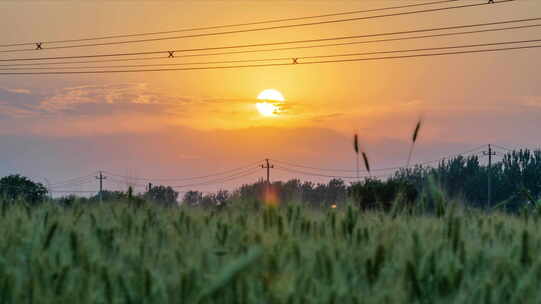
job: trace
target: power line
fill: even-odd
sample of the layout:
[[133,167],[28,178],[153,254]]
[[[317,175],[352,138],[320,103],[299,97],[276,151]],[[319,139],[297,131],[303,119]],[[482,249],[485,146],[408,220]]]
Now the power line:
[[[142,52],[132,52],[86,55],[27,58],[20,58],[4,59],[0,60],[4,62],[8,61],[27,61],[50,60],[93,58],[133,56],[164,54],[166,57],[153,57],[148,59],[176,58],[173,53],[177,53],[244,48],[259,47],[281,45],[307,43],[375,37],[397,35],[456,29],[478,27],[535,21],[541,20],[541,18],[533,18],[510,20],[495,22],[442,27],[423,29],[393,32],[333,37],[303,40],[284,41],[268,43],[247,44],[199,48],[178,49]],[[338,46],[354,44],[374,43],[429,38],[488,32],[529,28],[541,26],[539,23],[533,25],[528,25],[490,29],[460,32],[435,34],[419,36],[405,37],[363,41],[358,41],[346,43],[317,45],[315,46],[302,46],[283,48],[227,52],[204,54],[195,54],[183,55],[180,57],[187,57],[238,54],[258,52],[278,51],[298,49],[318,47]],[[134,60],[133,59],[123,59],[125,60]]]
[[57,62],[50,62],[18,64],[0,64],[0,67],[19,66],[33,66],[50,65],[54,65],[77,64],[95,63],[112,62],[123,62],[130,61],[153,60],[159,60],[168,59],[167,57],[159,56],[160,57],[157,56],[153,57],[147,57],[133,58],[115,59],[101,60],[83,61],[79,61]]
[[508,148],[503,146],[492,144],[492,146],[506,151],[508,152],[512,152],[516,150],[514,149]]
[[[282,61],[287,60],[291,60],[291,57],[281,57],[283,58],[265,59],[258,59],[238,60],[216,61],[199,62],[195,62],[185,63],[187,62],[179,63],[153,64],[147,64],[125,65],[91,66],[70,66],[54,67],[52,68],[58,70],[75,69],[80,69],[103,68],[124,68],[147,67],[170,66],[202,65],[209,64],[227,64],[238,63],[259,62]],[[48,70],[52,67],[34,67],[30,64],[31,67],[5,67],[2,65],[0,65],[0,70]]]
[[[352,170],[325,168],[313,167],[297,164],[296,163],[273,159],[268,160],[278,163],[277,170],[311,176],[348,179],[355,179],[359,177],[355,176],[351,176],[324,174],[317,172],[310,172],[290,167],[302,168],[320,171],[347,172],[356,172],[356,170]],[[196,186],[203,186],[223,183],[234,180],[257,173],[260,167],[255,167],[253,168],[247,168],[243,171],[233,173],[227,176],[218,177],[216,179],[189,184],[174,186],[171,188],[182,188]],[[482,145],[472,149],[438,158],[433,160],[426,161],[415,164],[415,166],[420,166],[436,162],[438,162],[455,157],[468,155],[476,152],[480,153],[481,151],[486,145]],[[96,193],[96,191],[76,190],[63,190],[53,189],[48,192],[57,193]],[[380,168],[374,169],[371,171],[383,171],[403,169],[405,167],[389,167],[387,168]],[[392,176],[395,173],[388,173],[374,176],[370,176],[375,178]],[[122,181],[112,178],[111,181],[118,184],[122,184]],[[136,187],[142,187],[147,186],[142,184],[137,184]],[[157,180],[172,180],[170,179],[154,179]],[[229,170],[230,174],[234,170]],[[363,173],[367,173],[367,171],[363,171]],[[502,146],[496,146],[503,148]],[[76,178],[69,180],[75,180]]]
[[317,64],[334,63],[341,63],[365,61],[374,61],[396,59],[403,59],[441,56],[450,55],[468,54],[518,50],[540,48],[541,45],[534,45],[532,46],[527,46],[500,48],[477,50],[461,51],[437,53],[431,53],[411,55],[392,56],[365,58],[343,59],[305,62],[300,62],[294,61],[290,63],[266,64],[241,65],[225,66],[194,67],[186,68],[149,69],[129,70],[109,70],[87,71],[71,71],[25,72],[2,72],[0,75],[51,75],[74,74],[96,74],[119,73],[148,72],[188,71],[189,70],[209,70],[230,69],[247,68],[270,67],[280,66],[303,65]]
[[261,162],[257,161],[243,166],[231,169],[213,173],[205,175],[179,178],[160,178],[138,177],[131,177],[117,174],[107,171],[103,171],[112,176],[123,178],[138,180],[149,181],[181,181],[199,179],[203,179],[216,176],[223,175],[237,171],[240,171],[253,168]]
[[[328,55],[306,56],[295,57],[294,60],[311,59],[331,58],[335,57],[358,56],[375,55],[412,52],[428,51],[452,49],[464,48],[481,47],[512,44],[517,44],[539,42],[541,41],[541,39],[533,39],[529,40],[512,41],[464,45],[437,47],[383,51],[355,53],[335,54]],[[289,61],[293,59],[290,57],[283,57],[279,58],[257,59],[221,61],[182,63],[154,64],[128,65],[106,66],[85,66],[63,67],[55,67],[56,70],[75,69],[85,69],[100,68],[104,69],[111,68],[126,68],[145,67],[168,66],[200,65],[215,64],[242,63],[280,61]],[[45,67],[36,67],[10,68],[0,67],[0,70],[48,70],[51,68]]]
[[109,176],[109,180],[114,183],[118,185],[125,185],[137,187],[146,187],[147,185],[146,183],[144,184],[133,182],[129,180],[131,178],[126,178],[126,180],[117,179],[111,176]]
[[[235,55],[240,54],[294,50],[315,48],[343,46],[350,45],[376,43],[411,40],[419,39],[445,37],[451,36],[473,34],[509,30],[523,29],[528,28],[540,27],[541,24],[532,24],[534,25],[529,25],[480,30],[459,32],[434,34],[417,36],[393,38],[359,41],[340,43],[299,46],[267,49],[247,50],[222,52],[197,54],[186,54],[172,58],[182,58],[208,56]],[[354,36],[327,38],[307,40],[282,42],[274,43],[261,44],[258,46],[277,44],[288,44],[305,43],[319,41],[326,41],[358,38],[366,35],[357,35],[359,36]],[[206,49],[228,49],[233,47],[237,48],[252,47],[251,45],[240,45],[238,46],[232,46],[208,48]],[[197,49],[175,50],[170,52],[183,52],[198,51],[205,50],[202,48]],[[148,59],[171,59],[171,57],[165,56],[167,57],[153,57]],[[164,54],[169,54],[170,51],[160,51]],[[56,59],[58,58],[46,58],[42,60],[49,60]],[[142,58],[142,60],[146,60],[146,58]],[[126,55],[119,55],[120,56],[128,56]],[[72,57],[77,59],[77,56]],[[33,58],[29,60],[34,60]]]
[[320,177],[336,178],[351,179],[356,179],[359,177],[355,176],[351,176],[331,175],[311,172],[288,168],[286,167],[276,166],[275,169],[288,172],[297,173],[305,175],[317,176]]
[[[380,18],[407,15],[440,11],[463,8],[475,7],[490,4],[488,3],[478,3],[476,4],[471,4],[438,8],[434,8],[421,10],[369,16],[321,21],[305,23],[272,26],[268,27],[247,29],[226,31],[210,33],[206,33],[186,35],[170,37],[153,38],[133,40],[97,43],[63,46],[44,48],[43,44],[89,41],[93,40],[106,39],[99,37],[95,38],[75,39],[70,40],[46,41],[27,43],[18,43],[5,45],[1,45],[0,47],[31,45],[37,45],[36,49],[31,50],[59,49],[79,47],[100,46],[157,41],[188,38],[211,36],[252,32],[290,28],[328,24],[366,20]],[[504,3],[513,1],[515,0],[503,0],[497,1],[494,3]],[[115,38],[111,36],[107,39],[118,38],[122,38],[127,36],[119,37],[118,34]],[[28,50],[10,50],[13,51],[28,51]],[[419,4],[416,6],[423,5],[428,5],[426,4]],[[453,0],[457,2],[461,0]],[[445,1],[449,3],[453,1]],[[163,34],[164,32],[159,33]]]
[[78,190],[52,190],[48,192],[55,193],[96,193],[96,191],[92,191]]
[[75,184],[80,185],[92,181],[94,176],[94,173],[92,173],[92,174],[75,178],[73,178],[66,180],[58,182],[50,183],[49,185],[52,187],[62,186],[67,185],[71,185]]
[[[274,159],[268,159],[282,165],[276,166],[276,168],[285,171],[308,175],[323,177],[338,178],[350,179],[357,178],[356,176],[330,175],[300,170],[291,167],[296,167],[314,170],[323,171],[355,172],[357,170],[349,170],[311,167]],[[230,173],[230,175],[216,178],[216,179],[189,184],[174,186],[171,188],[182,188],[196,186],[202,186],[225,182],[237,179],[258,172],[259,167],[250,168],[249,166],[243,168],[241,167],[227,171],[223,171],[219,174]],[[422,165],[432,163],[438,161],[471,153],[484,148],[484,145],[470,150],[442,157],[436,160],[431,160],[416,164],[417,165]],[[112,174],[107,171],[101,171],[113,176],[119,176],[133,179],[148,180],[175,181],[193,179],[204,177],[216,176],[217,174],[211,174],[203,176],[178,179],[145,178],[136,178]],[[401,169],[405,167],[388,167],[374,169],[371,171],[385,171]],[[76,192],[79,190],[54,190],[50,192]],[[118,184],[123,184],[123,181],[108,177],[114,182]],[[384,177],[392,175],[393,173],[385,174],[373,176],[371,177]],[[134,183],[136,187],[143,187],[147,184],[138,184]],[[240,172],[234,172],[242,169],[245,169]],[[81,191],[84,192],[97,192],[95,191]],[[367,171],[362,171],[363,173],[367,173]]]
[[[285,161],[274,159],[269,159],[279,164],[282,164],[286,166],[296,167],[301,168],[314,170],[334,172],[348,172],[350,173],[357,172],[357,170],[340,169],[328,168],[323,168],[303,165]],[[447,159],[463,155],[469,154],[484,148],[487,145],[482,145],[470,150],[468,150],[438,158],[438,159],[422,162],[412,165],[416,166],[428,164],[441,161]],[[405,166],[399,166],[395,167],[391,167],[371,169],[371,171],[384,171],[397,170],[405,168]],[[365,170],[359,171],[363,173],[369,173]],[[326,177],[335,177],[337,176],[330,175]],[[353,176],[349,178],[354,178]]]
[[61,187],[77,187],[92,183],[95,181],[92,179],[85,179],[87,180],[83,180],[69,183],[60,184],[56,185],[51,185],[50,187],[54,188]]
[[443,161],[447,159],[453,158],[470,154],[477,152],[485,147],[487,145],[482,145],[477,147],[460,153],[452,154],[436,159],[431,160],[418,163],[413,166],[421,166],[437,162],[439,162]]
[[[357,179],[360,177],[354,176],[330,175],[304,171],[285,167],[280,167],[278,166],[274,168],[277,170],[282,171],[310,176],[324,177],[328,178],[347,179]],[[392,173],[373,176],[375,175],[369,176],[372,178],[387,177],[392,175]]]
[[223,183],[234,180],[251,175],[258,172],[260,168],[256,168],[256,169],[249,170],[247,171],[241,172],[228,176],[218,179],[208,181],[199,183],[186,184],[184,185],[172,186],[172,188],[183,188],[197,186],[204,186],[211,185],[219,183]]
[[[156,35],[193,31],[217,29],[231,27],[236,27],[254,25],[269,23],[273,23],[311,19],[329,17],[344,15],[354,14],[378,11],[395,9],[406,8],[425,5],[441,4],[449,2],[454,2],[458,0],[444,0],[442,1],[436,1],[427,3],[381,8],[377,9],[352,11],[319,15],[299,17],[277,19],[244,23],[203,27],[199,27],[186,29],[181,29],[165,31],[151,32],[146,33],[126,34],[104,36],[87,38],[50,41],[43,41],[42,43],[52,44],[57,43],[80,42],[86,41],[110,39],[134,37]],[[0,45],[0,47],[9,47],[16,46],[35,45],[36,42],[29,42],[25,43],[17,43]]]
[[[358,41],[342,43],[302,46],[281,48],[254,50],[215,53],[193,54],[184,55],[180,57],[174,57],[174,59],[181,58],[207,56],[226,55],[252,53],[267,52],[313,48],[317,48],[333,46],[341,46],[359,44],[383,42],[402,40],[418,39],[469,34],[485,32],[520,29],[526,28],[539,27],[541,26],[541,24],[536,24],[532,25],[520,26],[470,31],[462,32],[446,33],[430,35],[406,37],[386,39],[362,41]],[[154,56],[156,57],[145,57],[102,60],[82,61],[52,62],[20,64],[6,64],[0,65],[0,67],[29,66],[57,65],[76,64],[94,63],[115,62],[138,61],[164,59],[170,60],[171,58],[159,56],[161,57]],[[27,59],[23,58],[15,60],[43,60],[62,59],[58,57],[51,58],[33,58]],[[214,61],[212,64],[241,62],[245,60],[231,60],[229,61]],[[193,63],[188,62],[186,63],[177,63],[177,65],[186,65],[205,64],[198,62]],[[69,59],[81,58],[81,56],[71,56]],[[345,39],[350,37],[338,37],[335,39]],[[264,59],[262,60],[249,60],[252,61],[269,61]],[[334,38],[325,38],[329,40]],[[167,51],[161,51],[164,53]],[[157,63],[155,66],[159,66]]]
[[[315,167],[298,164],[293,163],[274,159],[269,159],[279,164],[284,164],[282,165],[307,169],[323,171],[336,172],[351,172],[349,173],[357,172],[357,170],[343,169],[325,168]],[[370,171],[385,171],[399,169],[403,167],[392,167],[390,168],[383,168],[373,169]],[[358,172],[362,172],[364,173],[369,171],[364,171],[362,170]]]

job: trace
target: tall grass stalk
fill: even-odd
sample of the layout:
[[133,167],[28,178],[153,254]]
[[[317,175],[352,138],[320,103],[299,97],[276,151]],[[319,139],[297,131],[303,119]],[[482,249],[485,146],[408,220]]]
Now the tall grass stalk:
[[411,159],[413,154],[414,147],[419,135],[419,132],[421,128],[422,124],[422,119],[419,119],[416,125],[411,138],[411,142],[407,160],[406,168],[409,168]]
[[354,134],[354,143],[353,141],[354,150],[356,154],[356,175],[358,181],[360,177],[359,170],[359,147],[358,134]]

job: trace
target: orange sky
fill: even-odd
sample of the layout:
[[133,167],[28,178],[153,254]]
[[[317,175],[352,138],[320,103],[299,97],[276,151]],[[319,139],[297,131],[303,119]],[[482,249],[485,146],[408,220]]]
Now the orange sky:
[[[19,156],[0,166],[0,173],[19,172],[37,175],[52,175],[60,179],[78,174],[83,170],[102,166],[103,160],[89,155],[84,165],[61,163],[63,151],[47,147],[76,137],[81,146],[74,145],[72,153],[83,153],[85,145],[98,140],[109,153],[125,151],[114,138],[122,136],[161,138],[162,142],[152,147],[164,163],[175,162],[174,168],[191,168],[182,175],[199,174],[217,166],[232,167],[246,159],[261,159],[266,151],[290,160],[320,163],[323,157],[328,166],[348,166],[352,158],[349,138],[357,131],[382,165],[401,163],[406,142],[418,117],[423,116],[426,121],[418,157],[432,158],[455,150],[490,142],[512,145],[537,146],[539,121],[541,117],[541,88],[538,75],[540,49],[511,52],[383,61],[281,67],[127,74],[36,76],[0,76],[0,134],[13,140],[13,151],[4,152],[3,158],[9,158],[28,147],[56,164],[56,171],[35,159],[36,155]],[[63,39],[124,33],[134,33],[312,15],[402,4],[407,1],[264,1],[6,1],[0,2],[0,23],[2,43]],[[541,2],[533,0],[523,0],[505,4],[442,12],[291,29],[95,48],[2,55],[2,59],[18,57],[140,51],[269,42],[364,34],[535,17],[541,12]],[[541,38],[541,29],[522,30],[463,36],[268,53],[205,57],[185,61],[254,59],[274,57],[295,57],[338,53],[374,51]],[[285,95],[284,113],[277,117],[261,117],[254,106],[259,92],[268,88],[278,89]],[[134,153],[132,162],[106,162],[110,168],[173,176],[179,171],[154,167],[137,159],[142,155]],[[339,137],[340,144],[328,149],[330,136],[306,144],[305,149],[295,146],[300,137],[316,138],[321,130]],[[272,134],[283,135],[288,139],[279,145],[257,140],[263,134],[276,139]],[[167,138],[175,137],[172,130],[184,135],[184,143],[171,146]],[[227,151],[227,155],[208,153],[203,147]],[[219,132],[223,139],[210,144],[202,137],[213,138]],[[172,150],[187,157],[179,159],[170,155]],[[214,160],[196,164],[192,158]]]

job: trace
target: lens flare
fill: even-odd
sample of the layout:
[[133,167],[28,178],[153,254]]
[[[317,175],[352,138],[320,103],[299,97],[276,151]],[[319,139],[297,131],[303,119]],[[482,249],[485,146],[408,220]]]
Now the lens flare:
[[276,188],[271,185],[269,185],[264,191],[263,200],[266,206],[277,207],[280,201],[279,196],[279,194]]

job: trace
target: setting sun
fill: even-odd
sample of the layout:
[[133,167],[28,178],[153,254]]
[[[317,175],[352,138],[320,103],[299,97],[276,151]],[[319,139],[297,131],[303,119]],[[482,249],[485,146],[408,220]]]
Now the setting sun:
[[262,100],[263,102],[256,103],[256,107],[260,114],[267,117],[276,116],[279,111],[280,113],[280,107],[275,102],[281,102],[286,101],[282,93],[274,89],[266,89],[259,94],[257,98],[258,100]]
[[261,100],[270,101],[279,101],[283,102],[285,99],[282,93],[277,90],[273,89],[267,89],[263,91],[258,95],[257,99]]

